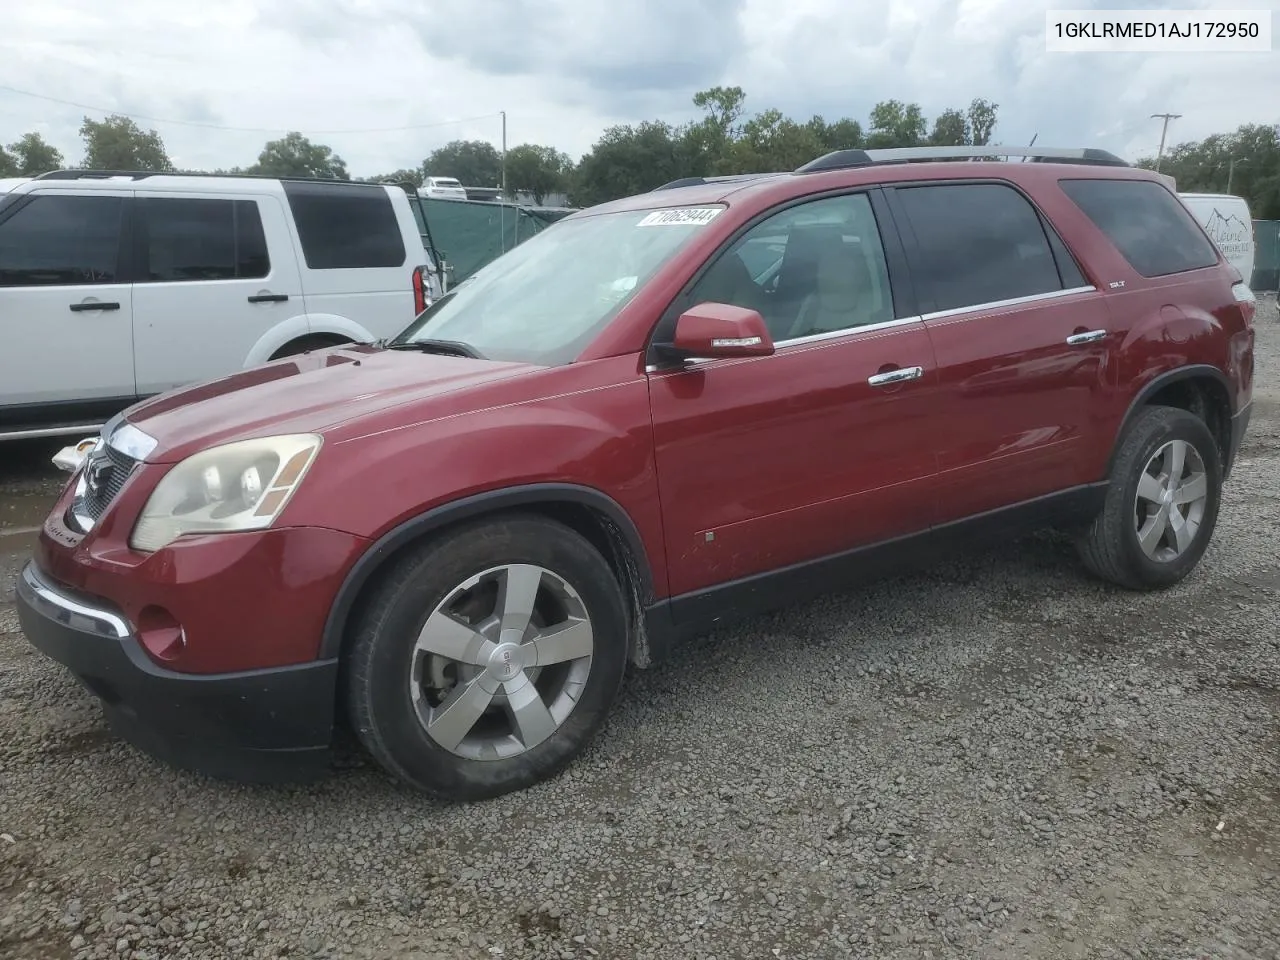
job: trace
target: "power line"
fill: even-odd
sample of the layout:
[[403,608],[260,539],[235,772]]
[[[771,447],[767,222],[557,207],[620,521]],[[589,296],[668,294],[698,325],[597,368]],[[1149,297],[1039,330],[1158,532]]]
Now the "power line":
[[[16,94],[102,114],[122,116],[135,120],[164,125],[176,125],[234,132],[272,134],[288,132],[291,127],[262,128],[233,126],[197,121],[159,118],[75,102],[12,87],[1,83],[0,90]],[[494,112],[489,114],[437,122],[380,128],[299,131],[308,135],[321,136],[385,133],[434,128],[498,118],[502,113]]]

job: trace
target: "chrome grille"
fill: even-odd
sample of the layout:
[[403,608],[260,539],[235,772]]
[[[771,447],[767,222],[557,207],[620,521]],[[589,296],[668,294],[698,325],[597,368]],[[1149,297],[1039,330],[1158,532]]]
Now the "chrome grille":
[[76,484],[75,494],[66,519],[69,526],[82,532],[88,532],[105,512],[120,492],[139,461],[110,446],[100,445],[89,453]]
[[[86,486],[82,503],[84,512],[96,521],[120,492],[133,469],[137,461],[107,445],[88,459],[85,466]],[[90,470],[96,471],[91,476]]]

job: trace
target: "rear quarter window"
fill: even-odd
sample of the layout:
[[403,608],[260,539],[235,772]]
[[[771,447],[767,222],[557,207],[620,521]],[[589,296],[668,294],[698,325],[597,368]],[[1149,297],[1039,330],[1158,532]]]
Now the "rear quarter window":
[[285,182],[284,188],[297,228],[307,268],[314,270],[387,268],[404,266],[407,256],[399,224],[389,195],[383,187],[348,184]]
[[1134,270],[1144,277],[1155,278],[1213,266],[1218,263],[1217,252],[1188,210],[1162,184],[1144,180],[1079,179],[1060,181],[1060,186],[1067,195],[1111,241]]

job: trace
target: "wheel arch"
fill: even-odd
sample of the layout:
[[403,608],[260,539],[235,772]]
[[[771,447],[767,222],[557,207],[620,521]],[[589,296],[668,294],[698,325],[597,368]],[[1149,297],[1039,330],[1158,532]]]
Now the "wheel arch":
[[266,363],[281,349],[289,344],[315,336],[335,338],[351,342],[376,339],[373,335],[362,326],[346,318],[331,314],[315,314],[304,313],[295,315],[268,328],[258,339],[247,353],[244,363],[245,369]]
[[645,610],[655,602],[652,569],[640,532],[623,507],[607,495],[590,487],[559,483],[540,483],[488,491],[435,507],[405,521],[383,535],[356,561],[341,585],[326,620],[318,656],[323,660],[342,656],[348,628],[370,586],[407,549],[427,537],[440,534],[463,523],[515,513],[537,514],[559,522],[587,538],[602,554],[617,576],[634,630],[629,656],[636,666],[648,666],[651,661]]
[[1121,444],[1133,419],[1141,409],[1150,406],[1168,406],[1186,410],[1200,417],[1206,423],[1218,444],[1225,477],[1230,472],[1232,404],[1230,382],[1219,368],[1206,364],[1193,364],[1166,371],[1149,381],[1131,401],[1112,444],[1106,471],[1110,475]]

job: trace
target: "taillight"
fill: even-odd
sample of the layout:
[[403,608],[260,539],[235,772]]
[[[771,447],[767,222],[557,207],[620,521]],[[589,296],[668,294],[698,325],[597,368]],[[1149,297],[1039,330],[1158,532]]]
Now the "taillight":
[[415,309],[415,316],[420,314],[429,306],[425,276],[425,267],[419,266],[413,270],[412,279]]
[[1251,327],[1255,318],[1257,302],[1255,295],[1247,283],[1241,282],[1233,285],[1232,289],[1233,297],[1240,307],[1246,327]]

